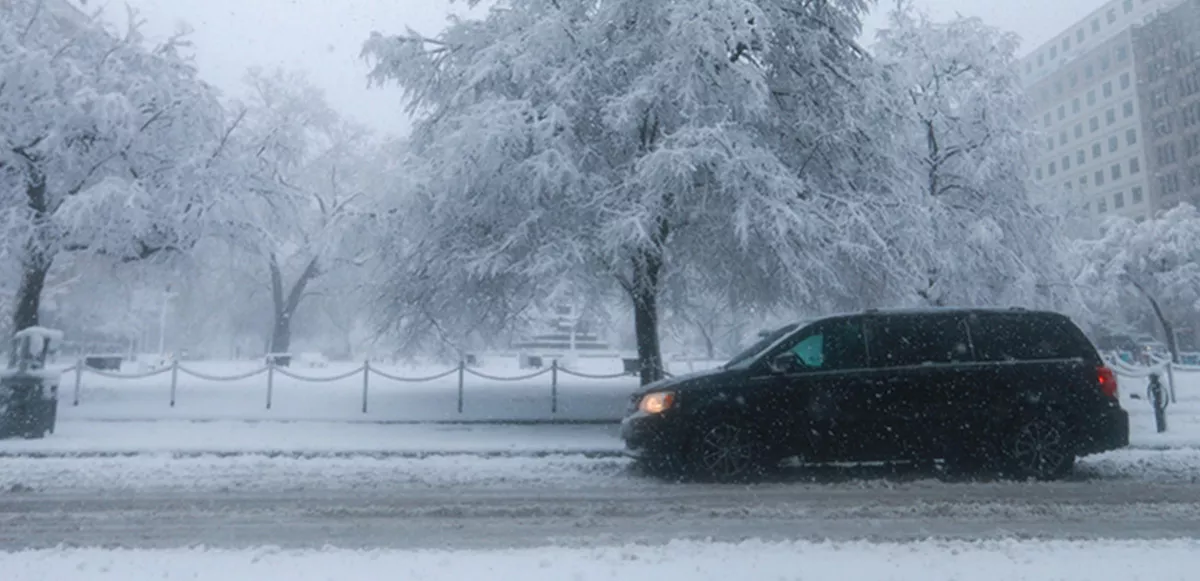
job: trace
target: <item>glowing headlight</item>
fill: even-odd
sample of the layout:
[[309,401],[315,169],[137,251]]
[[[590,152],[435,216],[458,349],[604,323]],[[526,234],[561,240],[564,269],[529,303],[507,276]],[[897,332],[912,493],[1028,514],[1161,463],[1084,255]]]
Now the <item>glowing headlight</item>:
[[642,412],[649,414],[658,414],[663,412],[670,408],[673,404],[675,396],[674,392],[657,392],[645,395],[640,401],[639,408]]

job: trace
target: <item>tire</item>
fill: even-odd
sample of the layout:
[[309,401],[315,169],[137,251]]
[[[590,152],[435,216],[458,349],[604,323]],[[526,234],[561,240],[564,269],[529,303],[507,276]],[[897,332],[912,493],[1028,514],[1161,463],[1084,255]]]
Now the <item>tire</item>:
[[720,482],[741,482],[754,480],[763,477],[767,470],[765,441],[754,431],[745,425],[726,421],[710,424],[708,428],[700,429],[692,441],[689,457],[689,465],[694,475],[700,478]]
[[1045,414],[1022,418],[1017,424],[1008,438],[1005,449],[1005,456],[1008,469],[1012,476],[1019,479],[1033,479],[1042,481],[1059,480],[1069,475],[1073,471],[1076,459],[1074,446],[1069,427],[1065,421],[1054,415]]

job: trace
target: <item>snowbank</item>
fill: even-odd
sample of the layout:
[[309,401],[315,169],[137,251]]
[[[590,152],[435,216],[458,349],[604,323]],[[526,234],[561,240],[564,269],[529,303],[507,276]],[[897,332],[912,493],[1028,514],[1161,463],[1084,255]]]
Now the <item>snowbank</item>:
[[0,439],[0,455],[108,455],[142,453],[276,454],[303,453],[315,455],[344,454],[386,454],[399,455],[458,453],[526,455],[547,453],[620,452],[623,448],[616,425],[516,425],[392,424],[333,422],[158,421],[104,422],[60,420],[56,434],[42,440]]
[[[549,488],[674,486],[652,478],[640,477],[628,458],[565,453],[540,455],[482,457],[476,454],[452,454],[416,457],[385,455],[314,456],[299,454],[240,454],[235,456],[155,454],[103,457],[0,457],[0,491],[52,493],[88,491],[153,492],[270,492],[304,490],[328,490],[392,491],[398,488],[431,489],[462,486],[520,488]],[[1166,451],[1122,450],[1081,460],[1076,478],[1098,482],[1121,480],[1161,484],[1194,484],[1200,476],[1200,450],[1187,449]],[[881,469],[839,473],[834,469],[800,469],[780,475],[780,482],[763,485],[797,486],[811,484],[819,487],[888,488],[896,486],[955,487],[977,488],[983,484],[942,482],[935,473],[900,474],[898,478]]]
[[0,554],[0,567],[8,581],[70,580],[75,581],[165,581],[190,579],[324,581],[335,579],[512,580],[613,580],[628,581],[760,579],[868,579],[884,581],[939,581],[943,580],[1002,581],[1042,580],[1071,581],[1178,581],[1194,579],[1200,564],[1200,540],[1083,542],[1010,540],[981,542],[932,541],[894,544],[745,541],[737,544],[673,541],[661,546],[636,545],[600,548],[548,547],[525,550],[483,551],[292,551],[270,548],[240,551],[210,551],[202,549],[158,551],[67,549]]

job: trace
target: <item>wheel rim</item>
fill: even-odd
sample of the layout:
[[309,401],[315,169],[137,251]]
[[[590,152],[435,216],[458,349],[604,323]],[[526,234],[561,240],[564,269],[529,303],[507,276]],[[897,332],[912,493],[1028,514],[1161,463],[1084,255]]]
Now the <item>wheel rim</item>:
[[1066,446],[1064,446],[1064,434],[1062,428],[1054,423],[1040,421],[1026,424],[1019,430],[1013,444],[1013,455],[1016,465],[1024,471],[1037,476],[1047,476],[1055,473],[1066,462]]
[[712,474],[726,476],[736,476],[748,473],[754,464],[756,449],[743,429],[727,424],[723,424],[708,430],[702,438],[701,461],[706,470]]

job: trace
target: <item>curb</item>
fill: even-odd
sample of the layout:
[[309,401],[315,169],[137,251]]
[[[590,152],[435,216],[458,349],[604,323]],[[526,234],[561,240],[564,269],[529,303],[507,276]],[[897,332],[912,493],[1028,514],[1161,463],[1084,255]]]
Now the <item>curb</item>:
[[519,458],[547,459],[580,456],[590,459],[622,458],[628,455],[621,449],[563,449],[556,450],[500,451],[303,451],[263,450],[231,451],[227,450],[165,451],[30,451],[0,452],[0,459],[95,459],[149,457],[169,459],[226,458],[260,457],[308,460],[317,459],[339,459],[366,458],[378,460],[405,459],[421,459],[445,457],[464,457],[488,459]]

